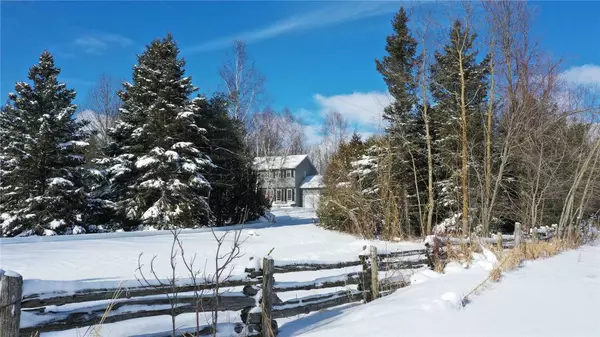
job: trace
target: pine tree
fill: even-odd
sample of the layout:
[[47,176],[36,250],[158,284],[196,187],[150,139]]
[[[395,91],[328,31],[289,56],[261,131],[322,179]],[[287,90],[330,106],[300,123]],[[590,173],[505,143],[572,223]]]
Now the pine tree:
[[461,177],[461,158],[457,154],[461,153],[463,144],[461,138],[461,103],[460,99],[461,87],[461,67],[464,73],[466,110],[467,114],[467,131],[469,142],[469,154],[479,160],[471,160],[469,165],[472,171],[483,159],[483,137],[486,97],[488,91],[486,78],[488,74],[487,57],[478,63],[477,58],[478,53],[473,46],[476,34],[470,32],[457,20],[453,25],[448,41],[441,52],[435,52],[435,62],[431,67],[432,80],[430,89],[435,103],[432,111],[437,150],[436,163],[437,194],[439,195],[438,217],[446,218],[460,209],[460,202],[462,193],[459,181]]
[[2,168],[0,175],[0,210],[2,217],[0,232],[2,236],[27,235],[33,234],[48,235],[81,232],[82,217],[86,207],[86,197],[83,181],[82,166],[84,162],[83,151],[88,144],[85,140],[89,137],[83,130],[85,122],[76,121],[73,117],[77,106],[71,103],[75,97],[75,91],[58,82],[59,69],[55,66],[53,56],[48,52],[43,52],[39,59],[39,63],[30,68],[28,78],[33,83],[18,82],[15,86],[16,93],[9,93],[9,101],[0,112],[1,135],[0,148],[0,164]]
[[217,226],[254,220],[263,215],[268,202],[258,186],[258,176],[252,165],[253,159],[245,141],[246,133],[245,127],[243,122],[228,115],[228,105],[227,98],[222,95],[217,95],[206,102],[197,117],[197,124],[203,126],[208,130],[206,136],[209,141],[206,145],[205,151],[210,153],[214,166],[206,176],[212,187],[209,204]]
[[197,144],[206,141],[205,134],[206,130],[198,126],[195,119],[200,112],[202,98],[189,100],[189,96],[198,89],[192,85],[192,78],[184,76],[185,60],[178,58],[179,50],[170,33],[166,38],[154,40],[138,58],[138,64],[133,67],[133,83],[126,83],[119,95],[123,103],[118,120],[110,135],[113,141],[105,151],[110,155],[99,162],[106,166],[110,186],[106,194],[116,201],[116,211],[126,229],[131,229],[141,224],[160,229],[208,225],[210,212],[207,200],[210,185],[203,175],[212,164],[206,153],[202,152]]

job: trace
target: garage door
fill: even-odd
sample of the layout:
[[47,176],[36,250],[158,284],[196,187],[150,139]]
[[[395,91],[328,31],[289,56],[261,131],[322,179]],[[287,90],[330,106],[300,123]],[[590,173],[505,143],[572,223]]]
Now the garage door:
[[304,190],[303,193],[303,207],[306,208],[316,209],[318,207],[319,199],[320,194],[316,191],[308,190]]

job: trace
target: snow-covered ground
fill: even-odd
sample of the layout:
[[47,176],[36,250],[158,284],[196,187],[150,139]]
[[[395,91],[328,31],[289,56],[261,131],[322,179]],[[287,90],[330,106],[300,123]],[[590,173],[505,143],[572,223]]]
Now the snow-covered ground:
[[[157,256],[154,266],[159,278],[171,277],[169,261],[172,237],[168,231],[145,231],[138,232],[14,238],[0,239],[0,269],[16,271],[24,277],[24,294],[54,291],[72,291],[83,288],[112,287],[124,281],[126,285],[138,285],[135,277],[140,252],[146,273],[152,256]],[[309,260],[332,262],[357,260],[365,245],[376,245],[380,251],[389,251],[424,248],[422,243],[412,242],[393,243],[363,240],[353,236],[320,228],[313,223],[314,211],[298,208],[281,208],[272,210],[276,217],[276,223],[259,222],[243,226],[242,239],[246,240],[241,247],[243,257],[236,261],[232,274],[236,276],[244,275],[244,269],[251,264],[248,258],[265,256],[272,250],[271,255],[277,264],[287,261]],[[212,273],[216,248],[215,240],[209,229],[183,230],[180,236],[188,258],[196,254],[196,265],[198,269],[206,269],[207,274]],[[119,337],[170,330],[170,317],[159,316],[103,325],[103,336]],[[323,277],[334,276],[358,270],[360,266],[341,269],[277,274],[277,281],[308,281]],[[282,300],[341,290],[334,288],[322,290],[289,292],[278,295]],[[41,337],[71,337],[84,335],[86,328],[62,332],[44,333]],[[178,326],[185,327],[194,326],[195,314],[184,314],[177,317]],[[240,320],[239,313],[235,312],[220,313],[220,322],[235,322]],[[177,266],[178,277],[185,278],[189,277],[183,263],[179,262]],[[33,324],[27,314],[22,316],[21,326],[29,326]],[[217,229],[218,236],[233,227]],[[227,241],[223,249],[228,247],[231,241]]]
[[[506,274],[499,283],[491,283],[478,293],[470,296],[466,306],[461,306],[461,299],[489,275],[493,260],[478,253],[468,270],[452,262],[442,275],[426,269],[411,276],[412,284],[386,297],[364,305],[356,303],[306,315],[279,320],[280,336],[478,336],[535,337],[564,336],[582,337],[600,336],[600,323],[597,309],[600,303],[600,246],[585,246],[577,250],[563,253],[553,258],[527,263],[520,269]],[[143,261],[147,266],[152,256],[157,256],[155,268],[160,277],[168,277],[171,273],[168,262],[172,238],[169,232],[150,231],[142,232],[0,239],[0,268],[20,272],[25,280],[24,291],[29,294],[43,290],[73,290],[73,285],[108,283],[124,280],[134,281],[138,257],[143,252]],[[313,223],[314,212],[296,208],[281,208],[274,211],[278,222],[243,225],[243,238],[247,239],[242,246],[244,257],[237,261],[232,274],[242,275],[250,256],[262,257],[270,252],[276,262],[304,260],[327,261],[331,262],[356,260],[364,245],[376,245],[380,251],[387,251],[422,248],[422,244],[414,242],[391,243],[365,240],[317,227]],[[121,337],[142,335],[170,330],[170,316],[159,316],[105,324],[100,332],[101,336]],[[197,266],[211,270],[216,246],[210,230],[185,230],[181,235],[187,257],[196,254]],[[332,270],[276,274],[276,281],[305,281],[354,271],[354,267]],[[344,289],[331,289],[278,293],[279,297],[284,300]],[[86,328],[60,332],[44,333],[40,337],[68,337],[83,336]],[[195,314],[184,314],[177,317],[178,327],[194,326]],[[222,312],[219,322],[239,322],[239,312]],[[178,269],[179,277],[188,277],[180,262]],[[21,323],[28,324],[25,314]]]
[[326,311],[284,324],[281,328],[280,337],[298,336],[309,337],[348,336],[392,336],[431,337],[436,336],[485,337],[595,337],[600,336],[600,318],[598,309],[600,305],[600,244],[566,252],[552,258],[525,263],[520,269],[506,274],[499,283],[488,283],[484,289],[469,297],[468,303],[463,307],[460,300],[485,279],[489,274],[487,263],[475,263],[469,270],[453,264],[443,275],[429,271],[414,277],[417,282],[406,288],[401,289],[389,296],[364,305]]
[[[169,261],[172,237],[168,231],[146,231],[138,232],[14,238],[0,239],[0,268],[17,271],[26,279],[59,280],[134,280],[139,254],[143,253],[142,262],[147,265],[153,256],[157,256],[155,263],[156,271],[162,279],[171,275]],[[242,239],[247,240],[240,246],[244,256],[237,262],[233,274],[242,275],[250,256],[264,257],[273,249],[271,255],[275,261],[296,260],[342,261],[356,260],[364,245],[374,244],[381,249],[399,250],[424,248],[421,243],[392,243],[381,241],[374,242],[358,239],[353,236],[323,229],[314,225],[312,220],[315,216],[313,211],[300,208],[281,208],[273,211],[276,216],[276,223],[259,223],[244,225]],[[209,274],[213,269],[216,243],[209,229],[185,230],[180,236],[187,256],[197,255],[196,265],[204,267],[205,261]],[[186,276],[185,267],[180,263],[177,271],[182,278]],[[218,235],[229,228],[217,228]],[[229,246],[225,243],[224,250]]]

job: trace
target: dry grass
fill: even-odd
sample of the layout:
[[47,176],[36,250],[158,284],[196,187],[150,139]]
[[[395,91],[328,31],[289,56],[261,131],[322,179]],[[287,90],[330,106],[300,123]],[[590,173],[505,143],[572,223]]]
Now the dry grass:
[[456,245],[449,242],[444,245],[443,254],[443,258],[435,258],[434,256],[433,270],[439,273],[443,273],[444,269],[448,262],[457,262],[463,265],[470,265],[472,259],[473,253],[481,253],[482,251],[480,245],[463,242],[457,245]]
[[487,248],[494,252],[498,258],[499,262],[497,266],[489,273],[488,277],[465,296],[463,298],[463,305],[468,302],[468,297],[477,292],[485,286],[488,281],[498,282],[501,280],[503,273],[519,268],[524,260],[533,260],[550,257],[554,256],[565,250],[576,248],[581,244],[578,238],[572,238],[574,239],[528,242],[523,242],[521,247],[512,249],[505,251],[500,251],[492,246]]
[[500,264],[490,272],[490,279],[494,281],[499,281],[503,272],[507,272],[519,268],[524,260],[535,260],[554,256],[565,250],[576,248],[579,244],[579,242],[576,238],[575,240],[558,240],[529,242],[524,242],[520,248],[515,248],[507,251],[499,252],[495,252],[499,258]]
[[502,276],[500,268],[495,268],[490,272],[489,279],[495,282],[498,282]]

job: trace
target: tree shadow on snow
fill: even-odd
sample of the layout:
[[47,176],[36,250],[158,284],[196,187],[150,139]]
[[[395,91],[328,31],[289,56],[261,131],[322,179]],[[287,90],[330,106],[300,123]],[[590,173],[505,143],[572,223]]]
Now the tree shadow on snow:
[[[11,244],[16,244],[38,242],[82,241],[87,240],[120,239],[139,237],[167,235],[171,235],[170,230],[154,230],[150,231],[133,231],[123,232],[95,233],[72,235],[40,236],[35,236],[11,238],[0,238],[0,246]],[[222,232],[242,229],[249,230],[290,226],[314,224],[314,218],[301,209],[292,209],[288,210],[275,210],[276,218],[274,223],[259,220],[240,225],[232,225],[213,228],[217,232]],[[202,233],[211,231],[211,227],[202,227],[195,229],[183,229],[181,234],[191,234]]]

